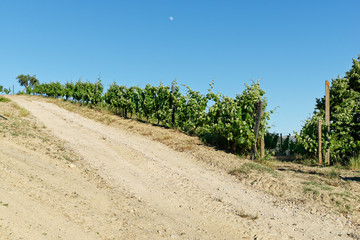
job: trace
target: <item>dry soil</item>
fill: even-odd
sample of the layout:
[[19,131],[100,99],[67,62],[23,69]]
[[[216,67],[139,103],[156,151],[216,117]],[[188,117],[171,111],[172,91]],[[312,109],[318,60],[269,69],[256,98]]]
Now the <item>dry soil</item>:
[[[229,174],[229,169],[220,162],[235,162],[240,161],[238,157],[204,146],[197,152],[193,148],[177,150],[165,144],[131,130],[128,125],[100,123],[40,99],[13,95],[11,103],[0,103],[0,112],[7,116],[9,120],[1,120],[0,149],[0,239],[353,239],[359,236],[359,224],[352,219],[357,215],[348,216],[320,205],[311,206],[295,197],[293,201],[286,201],[280,196],[271,192],[285,192],[280,186],[290,184],[283,181],[291,178],[292,174],[285,171],[264,172],[253,175],[249,173],[242,176]],[[182,135],[174,130],[162,129],[169,134]],[[257,182],[261,182],[262,189],[256,188]],[[268,194],[263,188],[273,188]],[[164,137],[163,142],[172,138]],[[146,125],[152,129],[156,127]]]

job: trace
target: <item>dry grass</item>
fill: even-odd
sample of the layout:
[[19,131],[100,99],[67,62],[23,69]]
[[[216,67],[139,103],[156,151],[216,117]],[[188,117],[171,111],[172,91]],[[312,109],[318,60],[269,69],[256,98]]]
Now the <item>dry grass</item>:
[[19,115],[22,117],[26,117],[30,115],[30,112],[23,108],[21,108],[20,111]]
[[186,144],[182,144],[175,147],[172,147],[176,150],[182,152],[188,152],[194,150],[195,148],[193,144],[188,144],[184,143]]
[[16,103],[15,102],[11,102],[11,104],[13,108],[18,110],[20,111],[19,114],[21,117],[26,117],[30,115],[30,112],[27,110],[21,107]]
[[356,155],[358,156],[354,155],[354,156],[350,158],[349,167],[354,170],[360,170],[360,154]]
[[[161,142],[163,142],[172,138],[170,135],[166,135],[160,136],[161,135],[154,137],[153,140]],[[129,127],[129,129],[131,129],[134,127]]]
[[66,147],[66,144],[53,136],[44,131],[45,125],[37,122],[35,118],[25,109],[13,102],[0,102],[0,108],[8,118],[8,120],[0,120],[0,137],[7,139],[32,150],[41,151],[45,149],[49,149],[45,153],[56,159],[68,161],[77,161],[78,159],[73,151],[70,147]]
[[279,174],[278,172],[271,168],[254,162],[249,162],[242,164],[240,167],[233,170],[229,172],[230,174],[235,175],[244,174],[248,174],[253,171],[256,171],[260,173],[266,173],[270,174],[274,176],[278,176]]
[[17,103],[13,102],[11,104],[13,108],[17,109],[21,109],[21,108]]
[[[194,150],[197,144],[200,144],[200,140],[196,138],[187,136],[181,133],[176,130],[153,126],[151,123],[144,123],[140,121],[133,119],[125,119],[114,114],[110,111],[105,108],[92,108],[75,103],[70,102],[57,99],[46,98],[45,100],[49,102],[53,103],[69,111],[77,113],[83,116],[97,121],[103,123],[107,125],[111,125],[115,127],[121,127],[122,129],[126,129],[137,134],[151,138],[152,140],[160,142],[172,148],[177,151],[184,152],[188,152]],[[174,134],[178,135],[180,134],[184,136],[179,139],[174,139]]]

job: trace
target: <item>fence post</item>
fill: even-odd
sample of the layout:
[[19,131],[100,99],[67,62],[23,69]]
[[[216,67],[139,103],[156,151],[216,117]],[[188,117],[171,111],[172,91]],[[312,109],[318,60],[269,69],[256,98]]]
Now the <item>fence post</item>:
[[321,119],[319,119],[318,124],[318,161],[321,166],[322,164],[322,124]]
[[[330,132],[330,95],[329,86],[329,82],[330,81],[326,80],[325,85],[325,123],[327,124],[328,128],[328,135]],[[325,164],[330,165],[330,150],[328,147],[326,150],[325,160]]]
[[255,125],[254,129],[255,137],[255,142],[252,148],[250,159],[253,160],[255,159],[255,155],[258,156],[257,146],[257,142],[259,133],[260,127],[261,118],[263,113],[262,106],[262,101],[258,101],[260,102],[255,103],[256,115]]

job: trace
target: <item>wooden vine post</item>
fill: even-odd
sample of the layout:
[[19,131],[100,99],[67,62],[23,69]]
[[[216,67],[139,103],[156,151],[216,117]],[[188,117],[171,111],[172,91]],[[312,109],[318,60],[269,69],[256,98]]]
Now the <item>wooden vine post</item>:
[[174,128],[175,124],[175,104],[174,102],[175,98],[174,94],[175,90],[175,87],[174,82],[171,87],[171,96],[172,100],[171,98],[172,105],[171,103],[172,113],[172,125]]
[[255,142],[253,146],[252,147],[251,155],[250,158],[251,160],[255,160],[255,156],[260,156],[258,155],[257,146],[258,138],[260,127],[261,118],[263,114],[262,105],[263,104],[262,101],[258,101],[260,102],[255,103],[256,114],[255,127],[254,125]]
[[262,133],[261,142],[260,141],[261,152],[260,157],[263,158],[265,157],[265,144],[264,137],[264,133]]
[[[123,111],[124,117],[126,120],[127,118],[127,109],[125,105],[124,109],[124,113]],[[127,89],[124,85],[124,92],[128,91],[127,90]]]
[[[330,134],[330,97],[329,82],[330,81],[326,80],[325,85],[325,122],[328,127],[328,134]],[[325,164],[330,165],[330,150],[328,147],[326,150],[325,160]]]
[[319,165],[322,165],[322,123],[321,119],[319,119],[318,124],[318,159]]

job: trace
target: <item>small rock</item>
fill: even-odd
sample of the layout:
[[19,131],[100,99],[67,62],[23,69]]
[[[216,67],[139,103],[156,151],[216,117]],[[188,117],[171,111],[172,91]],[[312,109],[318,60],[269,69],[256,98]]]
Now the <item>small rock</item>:
[[77,167],[76,166],[75,164],[69,164],[68,167],[73,168]]

